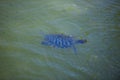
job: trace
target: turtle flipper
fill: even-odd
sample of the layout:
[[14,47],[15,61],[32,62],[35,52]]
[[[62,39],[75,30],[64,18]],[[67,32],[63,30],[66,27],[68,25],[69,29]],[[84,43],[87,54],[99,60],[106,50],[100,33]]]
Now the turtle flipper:
[[77,54],[77,50],[75,46],[73,44],[72,48],[73,47],[74,54],[78,55]]

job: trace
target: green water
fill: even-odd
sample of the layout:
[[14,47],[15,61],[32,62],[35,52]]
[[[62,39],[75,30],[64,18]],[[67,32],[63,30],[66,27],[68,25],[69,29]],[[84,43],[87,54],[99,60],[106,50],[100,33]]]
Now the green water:
[[[0,0],[0,80],[119,80],[120,72],[120,49],[119,51],[120,45],[120,6],[120,0]],[[55,33],[61,33],[74,36],[79,39],[83,38],[87,39],[88,43],[81,45],[76,45],[78,55],[74,55],[72,48],[64,49],[54,48],[46,46],[40,44],[44,36],[40,33],[43,32],[46,34]]]

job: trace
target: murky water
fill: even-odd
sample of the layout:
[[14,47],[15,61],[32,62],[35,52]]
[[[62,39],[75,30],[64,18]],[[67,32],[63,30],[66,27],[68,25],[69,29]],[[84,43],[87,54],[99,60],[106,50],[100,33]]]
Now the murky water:
[[[25,1],[19,0],[1,0],[0,3],[0,80],[118,80],[120,75],[120,53],[119,55],[120,39],[120,1],[118,0],[23,0]],[[85,44],[76,46],[78,50],[78,55],[74,55],[73,50],[70,48],[66,49],[62,49],[54,48],[46,46],[40,44],[44,36],[40,33],[43,32],[47,34],[52,33],[61,33],[74,36],[81,39],[82,38],[87,39],[88,42]]]

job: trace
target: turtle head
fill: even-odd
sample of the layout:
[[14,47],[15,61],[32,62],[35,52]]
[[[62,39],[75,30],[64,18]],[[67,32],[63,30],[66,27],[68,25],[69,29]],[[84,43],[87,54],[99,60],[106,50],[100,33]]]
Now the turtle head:
[[85,39],[81,40],[76,40],[75,43],[79,43],[82,44],[87,42],[87,40]]

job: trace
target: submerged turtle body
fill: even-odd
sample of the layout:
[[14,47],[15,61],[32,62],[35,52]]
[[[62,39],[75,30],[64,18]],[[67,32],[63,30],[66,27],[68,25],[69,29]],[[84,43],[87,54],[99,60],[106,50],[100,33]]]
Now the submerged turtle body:
[[47,34],[49,35],[45,35],[44,38],[44,40],[40,43],[47,46],[49,46],[61,48],[69,48],[69,47],[73,48],[74,52],[77,53],[75,46],[75,44],[81,43],[82,44],[86,42],[86,40],[76,40],[71,36],[66,35],[62,34]]

